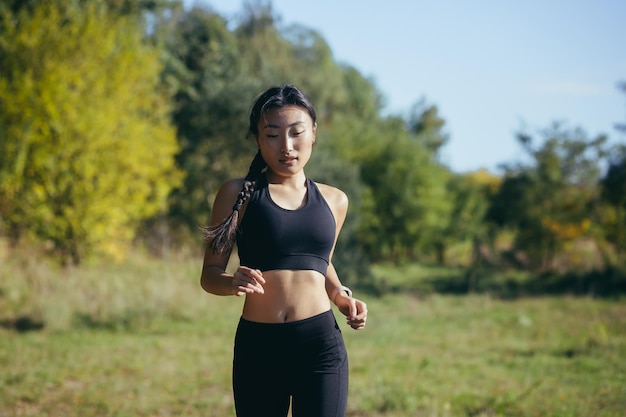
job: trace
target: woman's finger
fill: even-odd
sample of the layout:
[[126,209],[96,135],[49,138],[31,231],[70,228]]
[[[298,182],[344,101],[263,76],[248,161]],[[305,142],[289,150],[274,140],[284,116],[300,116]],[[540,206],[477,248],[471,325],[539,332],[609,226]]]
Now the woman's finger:
[[235,273],[233,277],[233,281],[234,285],[237,285],[238,289],[246,293],[250,294],[256,292],[263,294],[264,292],[263,286],[262,286],[265,282],[259,270],[255,270],[245,267],[239,267]]

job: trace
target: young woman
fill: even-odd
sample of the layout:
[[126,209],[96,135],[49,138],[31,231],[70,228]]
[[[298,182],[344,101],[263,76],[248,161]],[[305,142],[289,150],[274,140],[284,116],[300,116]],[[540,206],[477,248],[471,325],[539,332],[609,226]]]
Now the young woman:
[[[351,291],[342,285],[331,262],[333,250],[348,208],[348,197],[337,188],[313,182],[304,174],[304,168],[311,156],[316,137],[316,112],[308,98],[293,85],[271,87],[257,98],[250,113],[249,135],[256,140],[258,151],[245,178],[230,180],[221,187],[214,202],[210,227],[206,229],[207,243],[201,279],[202,288],[211,294],[246,296],[235,338],[233,369],[233,388],[236,412],[239,417],[262,417],[286,416],[292,399],[292,416],[297,417],[337,417],[345,415],[348,389],[348,361],[343,339],[330,305],[331,300],[346,317],[348,325],[357,330],[364,328],[367,316],[366,303],[352,297]],[[235,240],[241,264],[233,275],[225,271]]]

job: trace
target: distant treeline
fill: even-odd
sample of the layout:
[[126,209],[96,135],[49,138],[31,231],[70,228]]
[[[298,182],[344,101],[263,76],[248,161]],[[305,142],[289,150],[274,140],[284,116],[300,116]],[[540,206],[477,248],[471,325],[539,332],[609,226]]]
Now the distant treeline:
[[[338,245],[335,262],[348,283],[367,275],[370,262],[424,261],[449,265],[511,267],[553,272],[598,271],[623,266],[626,259],[626,146],[610,144],[607,136],[589,137],[583,129],[555,123],[537,132],[522,131],[509,140],[517,140],[526,162],[512,164],[504,161],[501,176],[486,171],[459,174],[441,162],[440,153],[447,141],[446,124],[436,107],[419,98],[422,87],[415,84],[416,104],[403,115],[383,115],[384,96],[372,81],[348,64],[336,61],[325,39],[314,30],[300,25],[283,26],[268,1],[245,5],[237,21],[230,21],[208,7],[185,10],[180,1],[154,0],[4,0],[0,6],[0,234],[14,246],[35,246],[68,264],[103,256],[122,257],[129,246],[140,242],[154,249],[202,244],[198,227],[208,222],[213,198],[225,179],[244,175],[257,147],[246,135],[249,105],[256,95],[271,85],[293,82],[309,94],[318,108],[318,141],[306,175],[337,186],[348,192],[352,206]],[[626,93],[626,83],[617,86]]]

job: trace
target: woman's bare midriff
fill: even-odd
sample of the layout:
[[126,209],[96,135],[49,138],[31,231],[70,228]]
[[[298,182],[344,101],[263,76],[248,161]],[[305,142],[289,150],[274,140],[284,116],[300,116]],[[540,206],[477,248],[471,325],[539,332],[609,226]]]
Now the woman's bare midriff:
[[246,295],[242,316],[246,320],[265,323],[281,323],[302,320],[330,310],[330,303],[325,288],[325,277],[318,272],[309,270],[273,270],[262,273],[266,281],[264,287],[264,294],[252,294]]

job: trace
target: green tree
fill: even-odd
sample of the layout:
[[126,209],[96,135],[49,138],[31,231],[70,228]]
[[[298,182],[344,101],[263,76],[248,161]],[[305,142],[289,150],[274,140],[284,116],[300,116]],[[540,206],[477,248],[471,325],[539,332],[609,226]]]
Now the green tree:
[[[624,259],[626,256],[626,145],[622,144],[616,144],[608,153],[608,168],[600,183],[602,199],[604,205],[601,218],[606,239],[613,245],[617,254],[616,264],[620,265],[624,265]],[[626,122],[616,124],[616,128],[622,135],[626,134]],[[622,92],[626,94],[626,81],[618,82],[618,87]]]
[[605,155],[604,151],[605,135],[590,140],[582,129],[567,129],[557,123],[541,132],[543,143],[535,148],[533,135],[523,132],[518,135],[518,140],[525,151],[532,159],[531,164],[505,167],[507,171],[501,188],[492,200],[488,217],[499,225],[513,227],[517,230],[515,246],[527,255],[529,265],[535,269],[548,270],[555,268],[555,258],[567,244],[589,235],[593,217],[593,202],[597,197],[598,190],[597,185],[600,178],[600,162]]
[[77,263],[96,250],[122,257],[126,245],[132,240],[139,221],[166,209],[167,197],[172,187],[178,184],[181,175],[175,167],[173,157],[177,150],[174,131],[169,122],[168,97],[159,89],[161,68],[158,51],[143,42],[144,30],[134,15],[121,16],[111,12],[106,2],[96,2],[76,6],[71,2],[40,2],[30,8],[0,8],[0,199],[4,224],[16,239],[21,236],[31,237],[44,242],[65,261]]
[[434,238],[444,227],[451,206],[446,194],[446,184],[449,173],[447,169],[432,160],[432,153],[406,131],[402,119],[390,117],[376,124],[371,124],[367,126],[369,136],[363,136],[360,143],[354,144],[358,149],[355,153],[356,160],[360,167],[362,180],[366,186],[363,202],[365,209],[359,235],[367,250],[368,255],[375,260],[390,258],[401,260],[415,259],[418,254],[434,250]]
[[442,166],[436,162],[439,158],[440,149],[448,142],[449,136],[444,132],[445,120],[439,116],[439,112],[436,106],[427,104],[426,100],[423,98],[412,107],[406,122],[407,129],[430,155],[430,159],[440,172],[446,174],[440,175],[440,179],[449,179],[445,189],[445,196],[441,195],[442,200],[438,201],[434,212],[438,213],[440,219],[430,235],[428,247],[434,248],[438,263],[444,264],[446,250],[449,244],[464,237],[456,222],[455,215],[460,215],[459,211],[466,208],[458,205],[468,203],[466,191],[469,189],[463,187],[458,189],[458,185],[469,186],[469,183],[461,184],[457,177],[451,174]]
[[428,105],[424,98],[414,105],[409,115],[407,123],[409,132],[414,133],[422,144],[436,156],[441,148],[447,143],[449,138],[443,129],[445,125],[445,120],[439,116],[439,112],[437,107],[433,105]]
[[607,171],[600,183],[603,201],[606,205],[604,215],[602,219],[606,239],[613,245],[618,253],[619,259],[623,259],[626,254],[626,146],[622,145],[616,145],[611,155]]
[[[452,204],[449,221],[444,232],[441,236],[443,246],[458,242],[471,241],[473,245],[472,266],[479,266],[484,259],[482,246],[490,242],[490,231],[485,218],[489,205],[490,198],[500,186],[500,178],[483,169],[472,173],[452,175],[448,184],[448,190]],[[439,255],[439,263],[445,263],[442,258],[445,253]]]
[[163,81],[173,89],[173,120],[176,127],[180,151],[176,157],[177,164],[186,174],[184,183],[172,193],[169,216],[175,225],[195,231],[208,221],[207,207],[211,204],[221,184],[228,178],[244,175],[253,156],[255,147],[253,143],[246,143],[245,136],[249,103],[258,90],[251,82],[242,65],[237,39],[227,27],[224,19],[210,10],[198,8],[177,17],[173,24],[167,20],[160,22],[160,30],[165,30],[165,49],[169,57],[163,72]]

